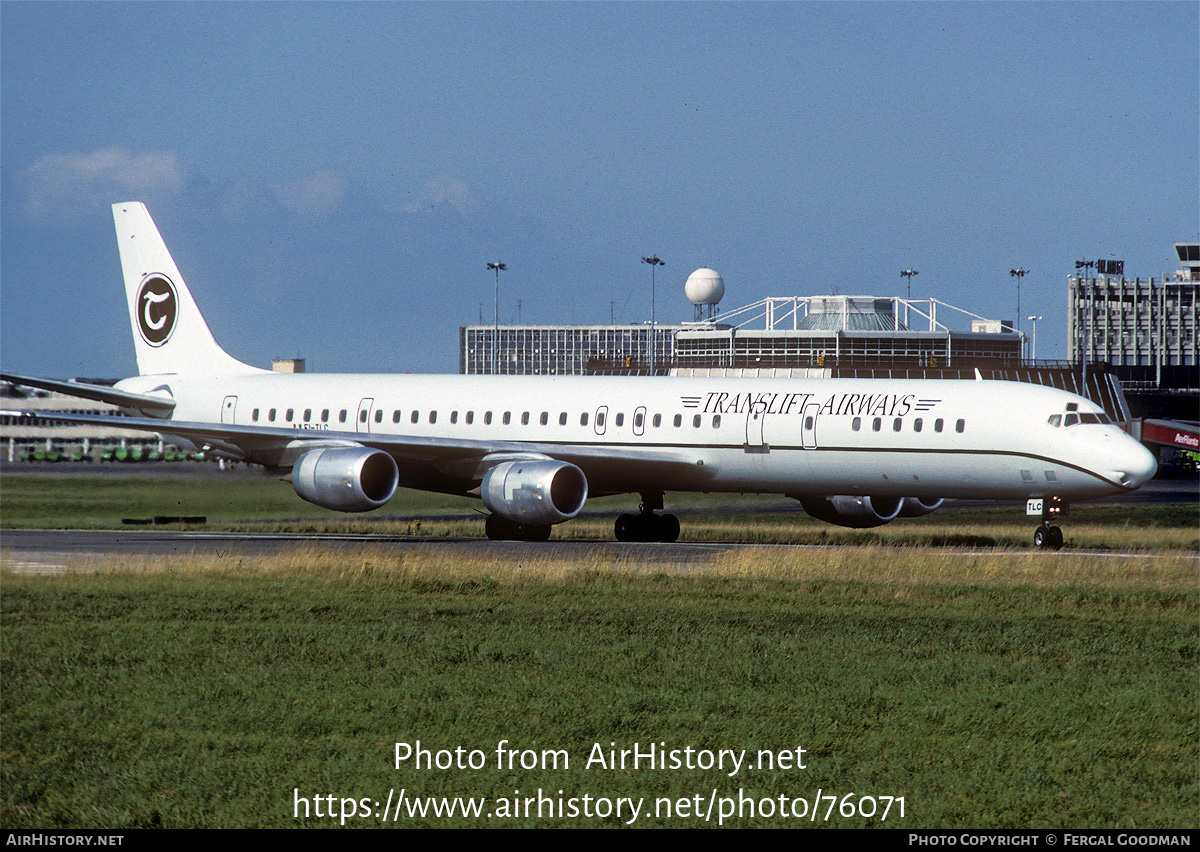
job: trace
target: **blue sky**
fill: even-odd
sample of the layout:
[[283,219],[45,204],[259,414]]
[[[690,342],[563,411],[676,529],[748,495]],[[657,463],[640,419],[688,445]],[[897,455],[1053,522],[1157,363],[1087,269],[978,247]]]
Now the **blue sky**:
[[120,376],[136,372],[109,205],[145,200],[219,341],[236,357],[264,366],[274,357],[306,356],[316,370],[455,372],[459,325],[491,319],[494,280],[486,261],[503,259],[501,320],[548,323],[631,322],[650,318],[649,271],[639,257],[655,252],[668,263],[658,274],[658,321],[690,319],[682,285],[693,268],[712,265],[726,278],[726,310],[766,297],[839,293],[903,294],[902,267],[916,267],[913,297],[931,296],[988,316],[1012,318],[1017,294],[1009,269],[1024,266],[1021,314],[1040,314],[1039,357],[1065,357],[1065,282],[1078,258],[1119,257],[1130,275],[1153,276],[1176,269],[1171,243],[1200,237],[1200,27],[1197,3],[4,3],[0,5],[0,353],[5,370],[51,376]]

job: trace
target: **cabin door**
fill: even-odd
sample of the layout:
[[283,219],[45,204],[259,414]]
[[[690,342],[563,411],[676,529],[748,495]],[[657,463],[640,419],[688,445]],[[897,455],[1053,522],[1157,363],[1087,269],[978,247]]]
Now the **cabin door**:
[[802,445],[804,449],[814,449],[817,447],[816,438],[816,426],[818,417],[818,413],[821,407],[819,404],[815,403],[805,407],[802,417]]
[[221,422],[224,424],[233,424],[235,421],[235,415],[237,399],[236,395],[225,396],[223,403],[221,414]]
[[766,415],[766,406],[755,403],[750,406],[747,416],[745,435],[745,444],[744,448],[746,452],[765,452],[769,451],[764,438],[764,431]]
[[370,431],[370,416],[373,405],[373,398],[364,398],[359,402],[358,413],[356,420],[356,431],[362,433],[366,433]]
[[608,411],[608,406],[599,406],[595,412],[594,423],[594,430],[597,435],[604,435],[606,431],[606,423]]

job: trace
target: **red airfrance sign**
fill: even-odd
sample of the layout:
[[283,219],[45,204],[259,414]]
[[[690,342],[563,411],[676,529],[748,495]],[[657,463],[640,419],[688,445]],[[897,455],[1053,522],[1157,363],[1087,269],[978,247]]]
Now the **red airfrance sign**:
[[1141,436],[1142,440],[1189,450],[1200,450],[1200,431],[1193,427],[1186,427],[1181,424],[1160,421],[1146,420],[1143,424]]

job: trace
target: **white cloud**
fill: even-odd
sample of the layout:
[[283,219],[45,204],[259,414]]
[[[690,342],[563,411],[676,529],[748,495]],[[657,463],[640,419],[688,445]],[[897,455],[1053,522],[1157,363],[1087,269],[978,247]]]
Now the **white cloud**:
[[346,187],[344,179],[334,171],[324,171],[287,184],[276,190],[276,195],[280,203],[291,212],[306,215],[313,215],[328,212],[340,207],[345,197]]
[[179,156],[171,152],[155,152],[135,153],[126,148],[115,146],[91,152],[46,155],[18,175],[17,185],[26,194],[25,209],[32,217],[45,218],[93,211],[96,207],[129,200],[152,201],[180,192],[185,182],[184,168]]
[[412,213],[441,206],[449,206],[462,216],[468,216],[479,208],[479,203],[466,183],[459,179],[449,176],[433,176],[426,180],[418,197],[405,205],[403,210],[407,213]]

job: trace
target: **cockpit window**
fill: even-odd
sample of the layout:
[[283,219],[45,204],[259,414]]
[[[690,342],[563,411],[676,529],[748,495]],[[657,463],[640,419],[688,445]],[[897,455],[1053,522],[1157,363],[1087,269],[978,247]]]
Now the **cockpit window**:
[[1109,415],[1103,412],[1077,412],[1075,405],[1070,404],[1065,415],[1050,415],[1047,422],[1053,427],[1059,428],[1060,424],[1064,428],[1082,424],[1091,425],[1108,425],[1114,422]]

